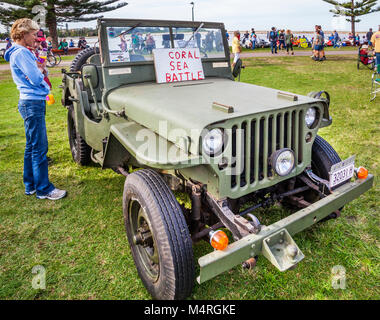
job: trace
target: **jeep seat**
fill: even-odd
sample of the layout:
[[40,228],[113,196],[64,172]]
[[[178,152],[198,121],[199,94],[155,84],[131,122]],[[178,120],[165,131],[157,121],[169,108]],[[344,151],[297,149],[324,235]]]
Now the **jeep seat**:
[[[96,65],[99,81],[99,85],[95,88],[94,88],[96,99],[98,103],[99,108],[102,112],[102,90],[104,86],[102,69],[101,68],[101,63],[100,56],[99,54],[95,54],[89,58],[88,63]],[[92,96],[91,91],[89,88],[84,88],[87,93],[89,103],[85,105],[85,112],[90,118],[97,119],[101,119],[98,115],[96,105]]]

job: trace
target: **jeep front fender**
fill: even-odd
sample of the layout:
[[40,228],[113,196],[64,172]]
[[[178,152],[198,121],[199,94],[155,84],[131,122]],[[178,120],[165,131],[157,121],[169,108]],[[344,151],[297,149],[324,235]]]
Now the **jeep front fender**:
[[175,144],[167,140],[150,130],[132,121],[125,122],[111,125],[110,129],[110,133],[105,151],[103,167],[114,167],[118,164],[120,165],[126,158],[131,157],[135,158],[139,165],[165,170],[172,169],[178,169],[196,166],[202,163],[202,157],[185,152]]

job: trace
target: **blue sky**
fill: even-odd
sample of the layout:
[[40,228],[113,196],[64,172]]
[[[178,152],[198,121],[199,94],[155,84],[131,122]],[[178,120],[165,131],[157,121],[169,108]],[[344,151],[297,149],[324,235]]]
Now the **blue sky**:
[[[224,22],[228,30],[245,30],[253,27],[257,30],[267,30],[273,26],[301,31],[312,30],[314,25],[318,24],[322,25],[325,30],[337,29],[346,31],[350,31],[350,24],[341,19],[333,18],[333,14],[328,11],[334,7],[320,0],[290,0],[286,1],[280,0],[193,0],[195,4],[195,20]],[[191,0],[124,0],[130,4],[116,11],[104,13],[104,17],[126,18],[158,19],[191,20]],[[377,29],[378,24],[380,24],[380,12],[362,17],[362,22],[357,24],[357,31],[365,31],[371,27]],[[95,21],[83,23],[69,23],[69,27],[95,26]]]
[[[321,0],[233,0],[192,0],[195,4],[195,20],[224,22],[228,30],[237,29],[244,30],[253,27],[258,30],[266,30],[272,26],[282,27],[294,30],[312,30],[315,24],[321,24],[326,30],[337,28],[343,30],[350,30],[350,24],[333,17],[333,14],[328,11],[334,7]],[[191,20],[191,0],[126,0],[129,5],[116,11],[104,14],[108,17],[142,18]],[[375,28],[380,24],[380,12],[362,17],[362,22],[357,24],[357,30],[364,31],[370,27]]]

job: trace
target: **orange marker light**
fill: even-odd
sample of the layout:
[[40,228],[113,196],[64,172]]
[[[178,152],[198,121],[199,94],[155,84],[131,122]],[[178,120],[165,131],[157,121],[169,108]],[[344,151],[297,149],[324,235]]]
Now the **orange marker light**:
[[357,175],[359,179],[366,179],[368,176],[368,171],[367,169],[363,167],[359,167],[357,170]]
[[209,235],[210,235],[210,243],[213,248],[217,250],[223,250],[227,248],[229,240],[228,239],[227,235],[222,230],[218,230],[216,231],[211,231]]

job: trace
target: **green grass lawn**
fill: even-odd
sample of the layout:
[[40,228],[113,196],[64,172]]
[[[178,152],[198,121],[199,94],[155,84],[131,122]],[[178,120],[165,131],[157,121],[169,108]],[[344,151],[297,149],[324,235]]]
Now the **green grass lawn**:
[[[0,78],[0,230],[0,299],[151,299],[138,276],[125,235],[122,214],[122,195],[124,178],[110,170],[101,170],[97,165],[78,167],[72,160],[69,148],[66,125],[66,109],[60,105],[60,75],[58,67],[50,72],[56,104],[48,107],[46,117],[49,140],[49,156],[55,160],[50,169],[51,180],[58,187],[68,189],[68,198],[55,202],[25,196],[22,181],[23,155],[25,142],[23,123],[17,109],[18,93],[8,71],[2,71]],[[295,236],[295,240],[305,255],[305,259],[293,270],[281,273],[264,258],[260,257],[256,270],[246,272],[239,266],[201,285],[196,284],[191,299],[379,299],[379,248],[380,243],[378,198],[380,193],[376,177],[374,188],[356,200],[346,205],[341,218],[316,225]],[[375,102],[369,103],[371,76],[369,69],[356,70],[356,56],[330,56],[326,62],[318,63],[307,57],[288,57],[244,59],[246,67],[242,74],[242,81],[306,95],[310,91],[327,90],[332,98],[330,110],[333,120],[332,126],[321,130],[320,134],[331,143],[343,159],[355,153],[357,164],[367,167],[376,176],[380,176],[380,96]],[[341,264],[346,270],[346,290],[333,290],[331,268]],[[32,289],[32,267],[42,265],[46,270],[46,290]],[[283,217],[286,213],[279,207],[258,211],[258,216],[265,224]],[[207,243],[198,243],[194,248],[196,259],[212,250]],[[251,96],[253,104],[256,96]]]
[[75,55],[61,55],[61,60],[64,61],[70,61],[74,59],[75,57]]

